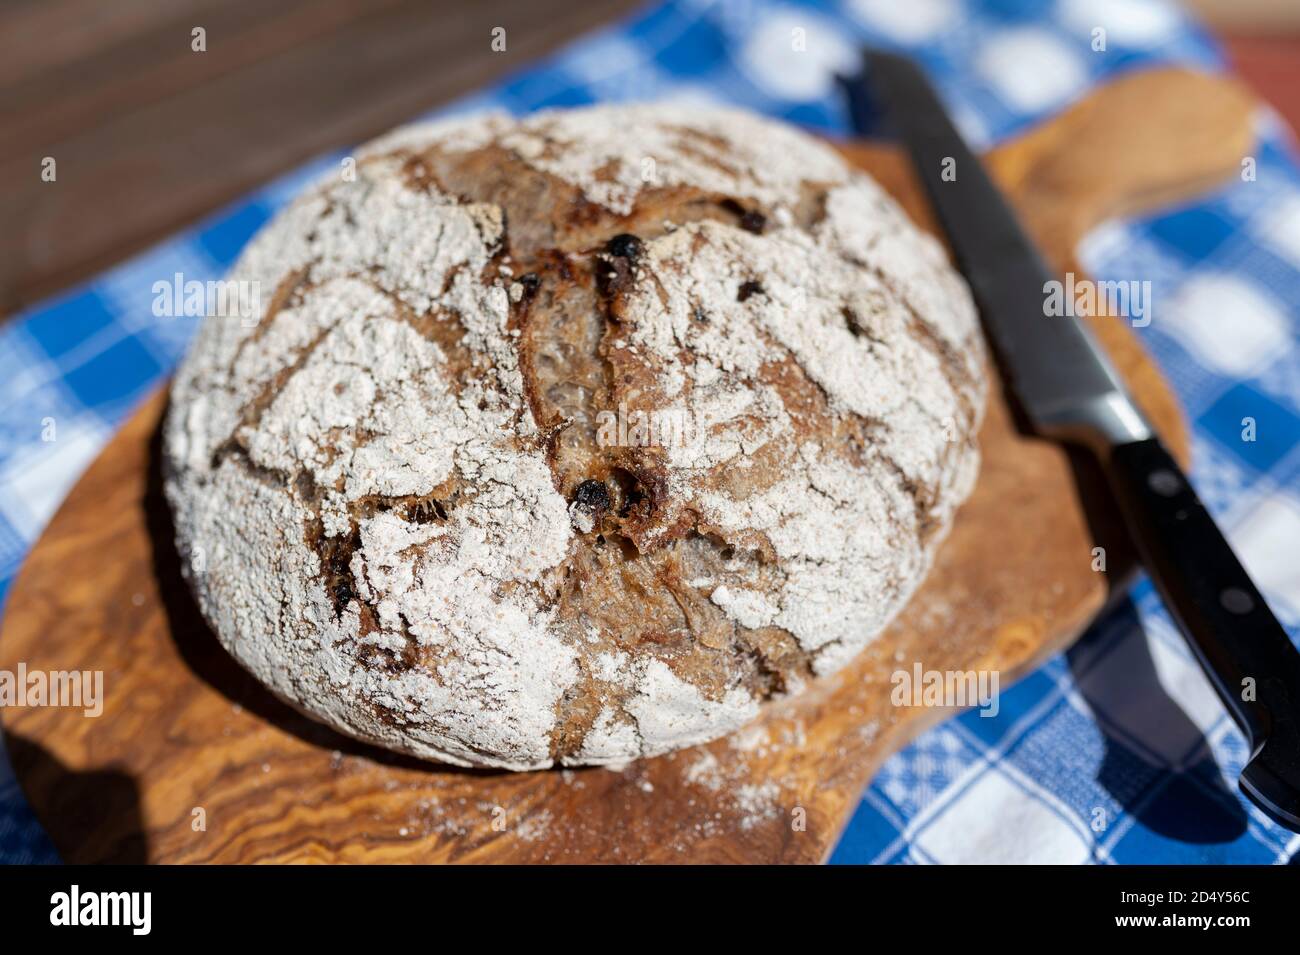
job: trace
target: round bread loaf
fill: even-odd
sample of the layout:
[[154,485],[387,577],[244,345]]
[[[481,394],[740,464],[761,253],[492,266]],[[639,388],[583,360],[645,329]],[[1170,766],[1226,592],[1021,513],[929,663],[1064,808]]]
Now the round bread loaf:
[[969,293],[934,241],[918,232],[880,188],[822,144],[790,127],[731,110],[614,105],[514,118],[494,115],[407,127],[373,143],[339,174],[297,199],[253,240],[230,277],[261,289],[256,323],[209,316],[175,381],[165,434],[166,484],[187,573],[201,609],[227,650],[281,698],[347,735],[435,761],[516,769],[618,763],[719,737],[753,718],[761,702],[840,668],[886,626],[917,586],[978,470],[975,435],[984,405],[984,357]]

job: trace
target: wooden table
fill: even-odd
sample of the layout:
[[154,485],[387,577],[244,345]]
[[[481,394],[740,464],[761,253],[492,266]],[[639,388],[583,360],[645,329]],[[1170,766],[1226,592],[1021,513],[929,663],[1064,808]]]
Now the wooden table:
[[[636,9],[638,0],[56,0],[7,0],[0,12],[0,223],[0,317],[104,268],[315,155],[361,141],[515,70],[577,36]],[[46,155],[56,158],[57,181],[41,181],[41,163]],[[206,30],[206,53],[190,49],[195,26]],[[494,27],[505,28],[505,51],[491,47]]]
[[[314,155],[357,142],[524,66],[565,41],[635,10],[638,0],[38,0],[8,0],[0,11],[0,222],[0,317],[111,265]],[[1241,72],[1295,124],[1300,109],[1300,38],[1276,36],[1228,40],[1228,48]],[[57,160],[57,182],[41,181],[41,162],[48,155]],[[206,29],[206,53],[191,50],[191,30]],[[492,29],[506,28],[506,51],[491,50]]]

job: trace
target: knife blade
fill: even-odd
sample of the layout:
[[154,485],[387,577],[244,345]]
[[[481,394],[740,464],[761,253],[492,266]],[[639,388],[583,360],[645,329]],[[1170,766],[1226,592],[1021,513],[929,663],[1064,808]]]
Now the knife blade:
[[1251,757],[1241,774],[1241,789],[1268,817],[1296,832],[1300,827],[1300,655],[1171,455],[1130,398],[1114,368],[1085,325],[1071,315],[1049,315],[1045,302],[1050,282],[1058,281],[981,163],[958,132],[922,70],[905,56],[868,50],[861,76],[845,81],[853,120],[861,133],[878,111],[887,115],[909,153],[975,299],[1006,383],[1031,427],[1043,437],[1083,445],[1100,459],[1136,548],[1165,603],[1226,708],[1247,738]]

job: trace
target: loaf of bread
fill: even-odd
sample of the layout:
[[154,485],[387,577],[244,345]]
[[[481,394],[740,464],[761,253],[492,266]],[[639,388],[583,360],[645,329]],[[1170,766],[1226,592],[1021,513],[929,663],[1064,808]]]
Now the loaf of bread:
[[790,127],[731,110],[661,105],[596,107],[516,118],[494,115],[413,126],[381,138],[289,206],[253,240],[230,277],[262,290],[257,323],[209,316],[174,382],[165,433],[166,483],[186,572],[201,609],[226,649],[278,696],[347,735],[430,760],[515,769],[623,762],[716,738],[752,719],[762,702],[842,667],[889,623],[919,583],[979,468],[975,437],[985,402],[984,358],[970,295],[936,243],[919,232],[871,179],[849,169],[831,148]]

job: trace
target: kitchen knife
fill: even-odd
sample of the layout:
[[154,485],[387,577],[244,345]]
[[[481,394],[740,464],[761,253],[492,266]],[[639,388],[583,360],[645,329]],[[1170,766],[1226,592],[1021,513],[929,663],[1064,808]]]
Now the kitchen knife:
[[1103,465],[1136,548],[1164,601],[1231,716],[1246,735],[1251,755],[1241,775],[1242,790],[1270,818],[1295,832],[1300,829],[1300,656],[1181,470],[1129,396],[1108,359],[1085,326],[1071,316],[1049,315],[1044,303],[1049,285],[1059,278],[1045,262],[981,164],[965,144],[920,68],[907,58],[884,52],[866,51],[863,75],[845,82],[854,123],[861,133],[871,126],[879,106],[907,148],[975,298],[1007,384],[1032,428],[1044,437],[1090,448]]

